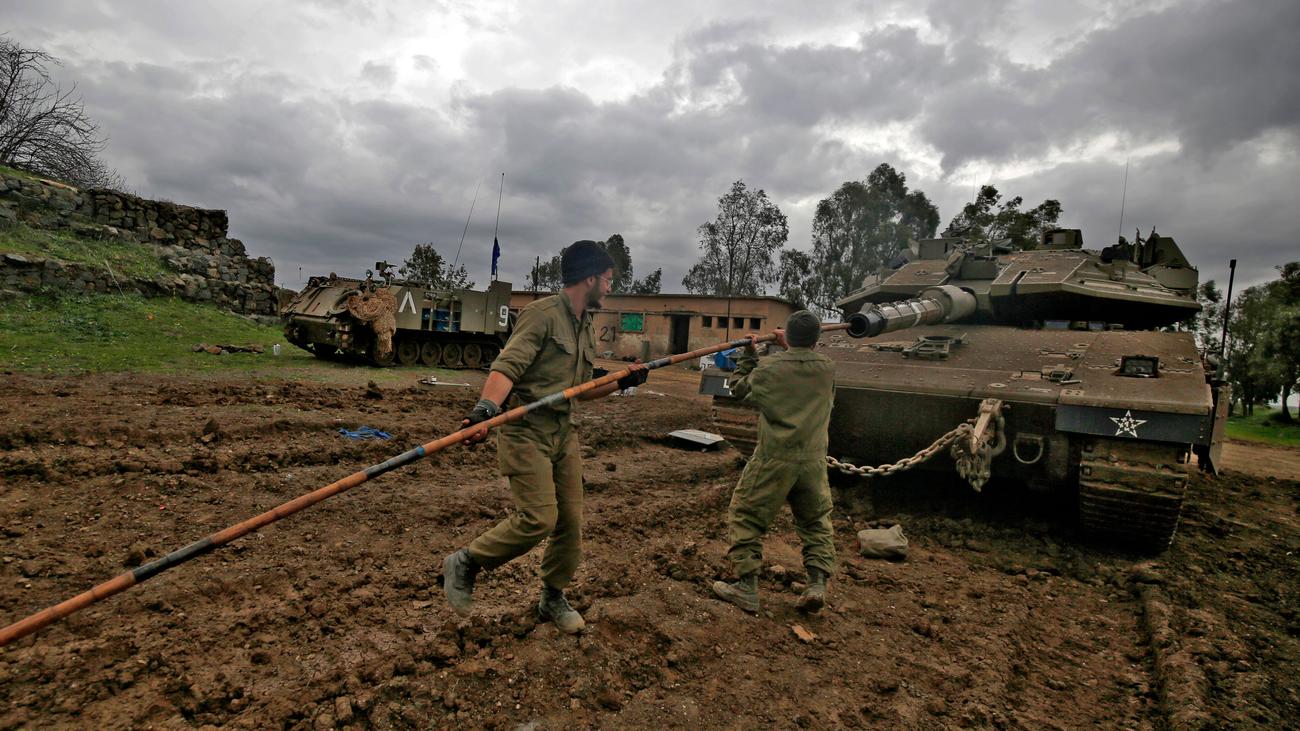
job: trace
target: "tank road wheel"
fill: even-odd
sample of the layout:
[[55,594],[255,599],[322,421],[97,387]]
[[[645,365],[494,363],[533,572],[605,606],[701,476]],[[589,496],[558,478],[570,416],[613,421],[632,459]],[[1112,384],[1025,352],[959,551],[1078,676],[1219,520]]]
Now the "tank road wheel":
[[460,344],[454,343],[447,343],[442,346],[442,357],[441,362],[443,367],[452,368],[457,368],[461,367],[462,348]]
[[470,343],[463,346],[462,361],[464,366],[475,370],[481,366],[483,353],[480,345],[476,343]]
[[421,348],[419,343],[409,339],[403,339],[396,344],[396,356],[397,362],[404,366],[409,366],[414,365],[419,361]]
[[437,366],[442,356],[442,350],[438,343],[431,341],[426,341],[420,347],[420,361],[423,365],[430,366]]
[[483,346],[483,363],[490,366],[492,363],[500,353],[500,349],[494,346]]

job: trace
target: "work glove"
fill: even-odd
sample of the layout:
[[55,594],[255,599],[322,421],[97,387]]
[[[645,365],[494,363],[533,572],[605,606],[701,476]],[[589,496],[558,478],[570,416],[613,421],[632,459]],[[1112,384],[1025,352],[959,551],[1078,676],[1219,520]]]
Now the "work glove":
[[[500,407],[494,402],[488,399],[480,399],[462,421],[462,429],[488,420],[501,413]],[[470,436],[462,442],[467,445],[479,442],[486,438],[487,430],[485,429],[480,432]]]
[[619,379],[617,383],[620,390],[623,390],[641,385],[648,381],[649,369],[639,369],[632,371],[627,375]]
[[480,399],[473,408],[466,416],[463,421],[463,426],[469,426],[480,423],[492,418],[501,413],[500,407],[494,402],[488,399]]

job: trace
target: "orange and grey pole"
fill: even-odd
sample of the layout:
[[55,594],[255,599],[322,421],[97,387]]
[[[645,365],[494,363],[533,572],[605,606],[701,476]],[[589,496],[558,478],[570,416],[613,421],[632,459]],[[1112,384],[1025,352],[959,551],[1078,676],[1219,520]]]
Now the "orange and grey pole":
[[[544,397],[410,450],[287,502],[256,516],[201,539],[98,585],[82,593],[0,629],[0,647],[7,645],[83,608],[121,592],[175,566],[195,558],[268,525],[395,469],[399,468],[456,444],[485,428],[491,428],[516,421],[531,411],[576,397],[583,393],[616,381],[631,373],[631,369],[623,369]],[[644,363],[648,371],[748,344],[751,340],[743,338]],[[823,331],[850,329],[853,323],[823,324]],[[770,334],[758,337],[757,342],[772,342],[776,336]]]

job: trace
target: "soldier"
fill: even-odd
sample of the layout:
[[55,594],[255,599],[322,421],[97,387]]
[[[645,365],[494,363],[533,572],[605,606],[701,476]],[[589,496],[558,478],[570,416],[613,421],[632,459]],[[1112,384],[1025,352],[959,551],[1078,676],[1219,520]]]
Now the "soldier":
[[[527,552],[544,539],[549,539],[542,561],[543,592],[537,610],[542,621],[553,621],[562,632],[578,633],[585,622],[563,595],[580,562],[583,489],[579,444],[570,420],[571,401],[566,400],[534,410],[521,420],[501,427],[497,439],[500,473],[508,477],[516,512],[443,561],[443,589],[452,608],[463,617],[471,614],[473,584],[480,569],[493,569]],[[561,265],[563,292],[531,303],[522,309],[508,342],[492,365],[480,399],[463,421],[463,427],[479,423],[498,415],[503,404],[510,409],[593,379],[595,346],[591,311],[601,307],[612,282],[614,261],[598,243],[584,239],[562,250]],[[633,372],[617,382],[587,392],[578,398],[589,400],[646,382],[645,365],[633,364]],[[487,429],[482,429],[464,442],[469,445],[486,438]]]
[[825,460],[834,387],[833,363],[829,358],[813,352],[820,333],[820,321],[811,313],[803,309],[790,315],[785,330],[775,329],[777,343],[788,349],[759,361],[754,346],[755,334],[739,359],[729,385],[732,394],[756,406],[760,412],[758,443],[734,491],[729,508],[731,549],[727,552],[739,581],[733,583],[715,582],[711,588],[716,596],[754,614],[760,607],[756,584],[762,564],[762,542],[764,534],[782,505],[789,501],[803,548],[803,562],[810,581],[795,606],[801,611],[815,613],[825,604],[826,582],[836,567],[831,518],[832,503]]

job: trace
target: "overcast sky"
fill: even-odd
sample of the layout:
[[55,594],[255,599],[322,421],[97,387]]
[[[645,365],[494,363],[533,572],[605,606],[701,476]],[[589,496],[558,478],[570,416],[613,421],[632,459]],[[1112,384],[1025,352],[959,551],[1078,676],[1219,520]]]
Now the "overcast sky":
[[531,2],[497,1],[125,2],[0,0],[0,33],[64,60],[59,79],[76,82],[89,110],[111,140],[104,156],[140,195],[229,211],[232,232],[254,254],[273,258],[279,283],[293,287],[314,273],[360,274],[380,258],[399,264],[420,241],[454,257],[477,185],[481,186],[460,257],[481,287],[487,281],[500,175],[505,174],[500,213],[501,275],[521,287],[536,255],[549,258],[573,240],[621,233],[630,245],[637,277],[662,266],[665,291],[682,291],[681,278],[698,256],[698,229],[736,178],[765,191],[790,218],[790,246],[808,249],[814,205],[845,181],[863,179],[880,162],[890,162],[938,205],[943,226],[984,182],[1033,206],[1050,196],[1063,203],[1062,225],[1081,228],[1090,249],[1112,243],[1118,231],[1125,164],[1129,163],[1123,234],[1140,227],[1174,237],[1206,278],[1226,283],[1227,259],[1239,258],[1238,287],[1273,277],[1272,266],[1300,258],[1300,7],[1296,0],[1034,2],[949,0],[804,4],[783,1]]

